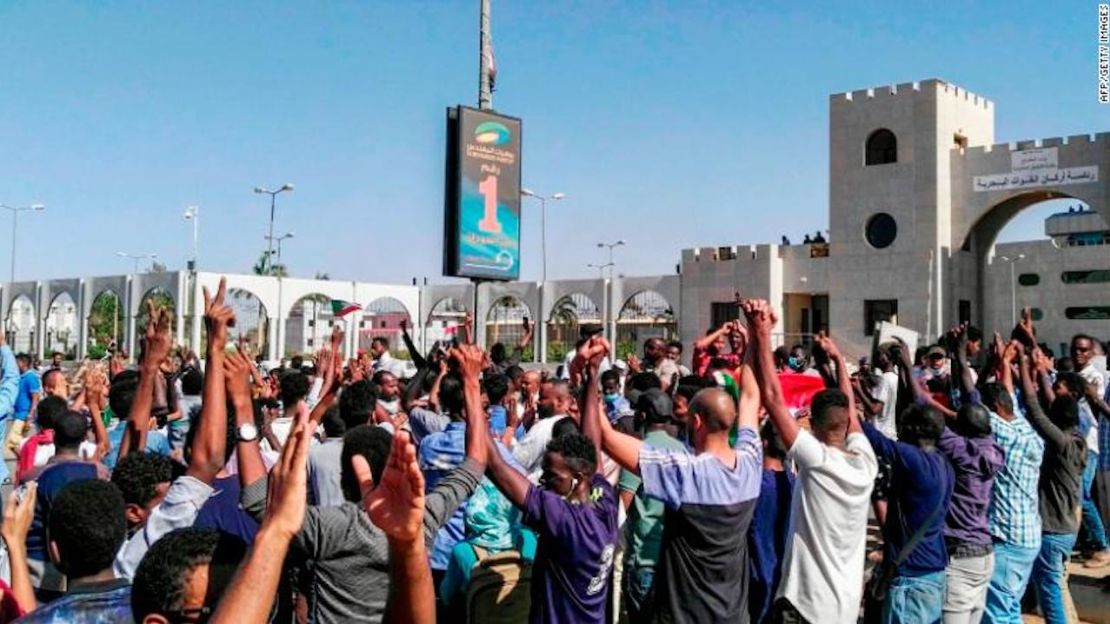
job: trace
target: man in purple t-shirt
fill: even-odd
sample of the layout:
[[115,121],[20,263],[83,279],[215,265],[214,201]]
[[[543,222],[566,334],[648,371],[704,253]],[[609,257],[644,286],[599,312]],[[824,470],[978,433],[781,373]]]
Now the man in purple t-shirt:
[[553,439],[546,447],[539,486],[532,485],[525,476],[511,467],[496,453],[489,453],[488,476],[512,503],[523,511],[523,522],[538,534],[538,546],[533,570],[530,619],[531,624],[564,623],[605,623],[610,576],[618,537],[616,494],[611,486],[600,473],[600,400],[598,368],[608,349],[608,344],[598,336],[581,347],[571,367],[584,367],[584,391],[581,405],[584,435],[575,432]]

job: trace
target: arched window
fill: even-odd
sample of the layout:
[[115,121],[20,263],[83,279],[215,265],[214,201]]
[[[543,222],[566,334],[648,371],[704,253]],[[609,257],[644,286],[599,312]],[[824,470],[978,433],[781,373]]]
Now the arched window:
[[868,138],[866,142],[865,155],[865,165],[879,165],[897,162],[897,141],[895,135],[889,130],[884,128],[874,131]]

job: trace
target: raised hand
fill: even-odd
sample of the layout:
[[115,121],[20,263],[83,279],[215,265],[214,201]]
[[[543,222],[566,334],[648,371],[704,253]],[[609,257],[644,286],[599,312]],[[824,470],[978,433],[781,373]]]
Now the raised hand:
[[635,374],[642,372],[642,365],[638,357],[634,354],[629,354],[625,359],[627,365],[628,365],[630,372]]
[[225,356],[224,361],[225,385],[227,396],[234,402],[238,403],[244,401],[250,404],[251,398],[250,378],[253,368],[250,358],[240,350]]
[[457,363],[464,378],[470,378],[477,379],[483,369],[485,360],[485,352],[480,348],[471,344],[464,344],[451,349],[450,354],[451,359]]
[[355,454],[352,458],[352,466],[361,491],[364,506],[372,522],[386,534],[387,538],[399,542],[410,543],[423,539],[424,495],[424,478],[417,462],[416,450],[407,432],[399,431],[394,437],[389,459],[376,487],[369,464],[363,456]]
[[307,464],[309,444],[312,436],[309,426],[308,413],[302,410],[298,415],[292,431],[283,449],[279,460],[270,473],[268,483],[267,510],[263,526],[276,530],[286,537],[290,539],[299,532],[303,524],[306,510],[307,490]]
[[170,311],[160,307],[152,300],[147,300],[148,319],[143,340],[143,367],[159,367],[169,356],[172,346],[171,325],[172,321]]
[[750,299],[744,301],[741,306],[746,317],[749,331],[760,334],[761,338],[769,338],[777,322],[777,317],[774,311],[770,306],[767,301],[759,299]]
[[331,351],[336,358],[342,359],[342,342],[344,335],[344,331],[342,326],[338,325],[333,326],[330,338],[330,347]]
[[203,288],[205,311],[204,318],[208,333],[209,348],[222,350],[227,340],[227,329],[235,326],[235,315],[233,310],[225,304],[226,290],[226,278],[221,277],[215,297],[211,295],[207,287]]
[[37,482],[29,481],[23,487],[22,500],[16,491],[11,492],[3,513],[3,522],[0,526],[0,534],[11,549],[15,545],[22,548],[26,542],[27,536],[33,520],[36,503]]
[[843,358],[835,342],[823,331],[820,331],[815,338],[816,345],[825,352],[830,359],[837,360]]
[[579,347],[575,358],[580,366],[586,367],[592,373],[596,375],[601,363],[609,353],[610,346],[607,340],[600,335],[591,337],[588,341],[584,343]]

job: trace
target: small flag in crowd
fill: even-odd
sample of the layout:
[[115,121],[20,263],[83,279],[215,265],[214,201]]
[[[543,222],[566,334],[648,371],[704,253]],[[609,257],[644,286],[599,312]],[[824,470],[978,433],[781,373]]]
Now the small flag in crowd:
[[823,379],[819,376],[791,373],[780,373],[778,377],[783,391],[785,403],[793,415],[801,409],[810,405],[815,395],[825,388]]
[[331,299],[330,303],[332,312],[336,318],[341,318],[353,312],[362,310],[362,306],[356,303],[346,301],[337,299]]

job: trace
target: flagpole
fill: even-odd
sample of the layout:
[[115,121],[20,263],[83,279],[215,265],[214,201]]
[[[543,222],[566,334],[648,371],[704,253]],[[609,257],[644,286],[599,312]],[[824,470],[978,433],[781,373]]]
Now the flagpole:
[[480,61],[480,80],[478,105],[480,109],[492,109],[492,95],[490,75],[491,56],[490,43],[490,0],[480,0],[480,45],[479,49]]

